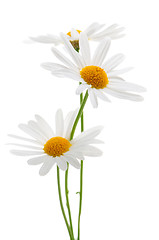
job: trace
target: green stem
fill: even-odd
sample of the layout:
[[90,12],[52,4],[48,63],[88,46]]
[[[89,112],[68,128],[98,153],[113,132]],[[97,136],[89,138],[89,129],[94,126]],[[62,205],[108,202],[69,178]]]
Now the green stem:
[[83,110],[85,106],[86,102],[88,98],[88,90],[87,90],[81,105],[78,113],[73,126],[72,129],[70,137],[70,140],[72,140],[77,126],[78,122],[81,117],[83,113]]
[[80,177],[80,193],[79,208],[78,223],[78,236],[77,240],[80,240],[80,220],[82,207],[82,203],[83,189],[83,160],[81,160],[81,164]]
[[[81,160],[81,164],[80,175],[80,195],[79,204],[79,208],[78,223],[78,236],[77,240],[80,240],[80,220],[81,216],[82,204],[83,188],[83,160]],[[81,120],[81,132],[85,131],[84,130],[84,115],[82,111]],[[80,104],[82,104],[83,100],[83,95],[81,92],[80,97]]]
[[[84,115],[82,111],[81,120],[81,132],[85,131],[84,130]],[[80,96],[80,106],[82,104],[83,100],[83,93],[81,93]]]
[[[82,95],[81,104],[81,105],[78,113],[73,126],[72,129],[70,137],[70,140],[72,140],[77,126],[78,122],[81,116],[82,118],[83,119],[82,115],[83,117],[83,110],[85,106],[86,102],[88,98],[88,90],[85,95],[84,100]],[[73,229],[72,220],[70,207],[68,193],[69,193],[68,188],[68,167],[65,174],[65,191],[66,199],[66,203],[68,210],[70,224],[70,228],[72,235],[74,235],[73,233]],[[69,163],[68,166],[69,168]]]
[[69,235],[71,240],[74,240],[74,237],[72,235],[72,231],[71,233],[70,227],[67,220],[63,205],[61,192],[60,179],[60,173],[58,165],[57,167],[57,176],[58,190],[60,204],[62,213],[66,224],[67,230],[68,228]]
[[[61,208],[66,225],[69,232],[69,233],[71,240],[74,240],[73,230],[71,214],[70,206],[69,201],[68,192],[68,167],[65,174],[65,186],[66,202],[68,210],[69,217],[70,223],[70,227],[66,218],[66,217],[63,206],[61,196],[61,191],[59,191],[59,195]],[[87,101],[88,97],[88,89],[84,97],[84,100],[82,96],[81,103],[81,105],[78,113],[74,123],[72,129],[70,136],[70,140],[72,140],[74,136],[75,131],[79,120],[83,115],[83,110]],[[59,174],[58,177],[58,189],[60,189],[59,181]],[[80,193],[80,200],[82,195]],[[82,127],[83,123],[81,126]],[[59,168],[58,171],[59,173]],[[81,164],[82,166],[82,163]],[[69,167],[69,164],[68,165]]]
[[68,193],[69,195],[68,184],[68,177],[69,163],[67,163],[67,169],[65,173],[65,190],[66,200],[66,204],[68,211],[69,218],[70,224],[70,228],[73,238],[74,236],[73,229],[72,220],[70,207]]

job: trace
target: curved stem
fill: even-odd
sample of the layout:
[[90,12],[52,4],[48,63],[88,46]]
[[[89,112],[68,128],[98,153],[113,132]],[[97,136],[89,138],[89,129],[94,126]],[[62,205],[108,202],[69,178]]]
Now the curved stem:
[[78,236],[77,240],[80,240],[80,220],[82,207],[82,203],[83,189],[83,160],[81,160],[81,164],[80,177],[80,194],[79,209],[78,224]]
[[72,129],[70,137],[70,140],[72,140],[77,126],[79,120],[83,113],[83,110],[85,106],[86,102],[88,98],[88,90],[87,90],[81,105],[78,113],[73,126]]
[[[77,240],[80,240],[80,220],[81,216],[82,204],[83,188],[83,160],[81,160],[81,164],[80,175],[80,195],[79,204],[79,208],[78,223],[78,236]],[[81,132],[85,131],[84,130],[84,115],[82,111],[81,120]],[[80,97],[80,104],[82,104],[83,100],[83,95],[81,92]]]
[[[78,122],[81,116],[82,118],[83,119],[82,115],[83,117],[83,110],[85,106],[86,102],[88,98],[88,90],[85,95],[84,100],[82,95],[81,104],[81,105],[78,113],[73,126],[72,129],[70,137],[70,140],[72,140],[77,126]],[[68,188],[68,167],[65,174],[65,191],[66,199],[66,203],[68,210],[69,217],[70,223],[70,228],[72,235],[74,235],[73,233],[73,229],[72,220],[70,207],[68,193],[69,193]],[[69,168],[69,163],[68,166]]]
[[[69,217],[70,223],[70,227],[68,224],[65,213],[64,212],[63,206],[60,201],[61,207],[61,208],[66,224],[67,227],[70,235],[71,240],[74,240],[73,230],[71,214],[70,206],[69,202],[68,191],[68,167],[65,174],[65,186],[66,202],[68,210]],[[74,123],[72,129],[70,136],[70,140],[72,140],[74,136],[75,131],[79,120],[83,114],[83,110],[87,101],[88,97],[88,90],[87,90],[85,95],[83,100],[83,96],[82,98],[81,101],[81,105],[78,113]],[[81,196],[82,196],[80,193],[80,199],[82,199]],[[68,166],[69,168],[69,163]],[[59,195],[60,197],[60,194]]]
[[59,168],[57,165],[57,176],[58,190],[60,205],[61,209],[66,225],[66,226],[68,230],[70,237],[71,240],[74,240],[74,237],[72,235],[72,231],[71,233],[70,227],[67,220],[63,205],[61,192],[60,179],[60,175]]
[[[82,111],[81,120],[81,132],[85,131],[84,130],[84,115]],[[80,96],[80,105],[82,105],[83,99],[83,93],[81,93]]]
[[69,163],[67,163],[67,169],[65,173],[65,190],[66,200],[66,204],[68,211],[70,224],[70,228],[73,238],[74,236],[73,229],[72,220],[70,207],[68,193],[69,195],[68,184],[68,175]]

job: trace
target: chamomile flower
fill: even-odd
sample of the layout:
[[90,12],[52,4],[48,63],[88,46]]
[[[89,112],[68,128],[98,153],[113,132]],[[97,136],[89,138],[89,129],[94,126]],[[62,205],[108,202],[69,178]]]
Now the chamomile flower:
[[[101,41],[102,40],[106,37],[110,37],[111,39],[115,39],[119,38],[123,36],[122,31],[125,29],[122,27],[120,27],[116,24],[114,24],[108,27],[105,27],[105,24],[93,23],[84,30],[83,31],[74,29],[74,28],[66,34],[66,36],[71,43],[73,44],[76,49],[78,49],[79,39],[80,33],[83,32],[86,34],[89,40],[97,41]],[[47,35],[35,37],[31,37],[31,40],[42,43],[51,43],[57,45],[63,43],[63,40],[60,35],[55,35],[49,34]]]
[[80,50],[80,54],[75,50],[69,41],[64,34],[61,34],[61,39],[62,37],[66,49],[73,61],[72,61],[55,48],[52,48],[54,55],[65,65],[53,63],[43,63],[42,66],[46,69],[50,71],[55,76],[64,78],[68,77],[81,83],[78,87],[76,91],[77,94],[81,94],[83,91],[88,89],[89,96],[93,107],[97,107],[98,105],[97,97],[105,101],[110,101],[107,95],[111,95],[114,97],[135,101],[142,101],[144,97],[129,92],[144,92],[145,88],[141,86],[131,83],[125,81],[119,76],[131,69],[129,68],[118,70],[114,70],[124,59],[124,54],[117,54],[105,61],[104,61],[110,46],[111,40],[110,38],[107,38],[102,41],[97,48],[92,58],[91,56],[88,39],[85,33],[81,33],[79,40]]
[[41,175],[46,175],[50,170],[53,166],[56,163],[60,169],[65,171],[67,168],[67,163],[69,163],[74,167],[78,169],[80,168],[80,164],[79,160],[83,160],[85,156],[89,156],[96,157],[102,154],[101,150],[91,145],[101,143],[103,142],[95,138],[101,132],[102,128],[101,126],[95,127],[84,132],[83,132],[72,140],[70,140],[70,135],[71,131],[75,118],[78,112],[76,111],[69,112],[64,121],[62,110],[59,109],[56,113],[55,119],[56,129],[55,133],[46,121],[39,115],[35,115],[36,121],[29,121],[28,124],[20,124],[19,127],[22,131],[31,136],[33,138],[28,138],[15,135],[8,135],[11,137],[31,143],[31,145],[26,144],[10,143],[12,145],[19,147],[28,148],[28,150],[23,150],[15,149],[10,152],[18,156],[29,156],[28,164],[33,165],[37,165],[42,164],[39,173]]

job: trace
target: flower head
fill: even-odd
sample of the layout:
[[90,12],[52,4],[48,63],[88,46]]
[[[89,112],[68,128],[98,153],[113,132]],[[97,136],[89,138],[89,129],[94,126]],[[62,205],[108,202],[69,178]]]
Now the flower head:
[[79,38],[80,52],[78,53],[64,34],[61,34],[61,39],[62,37],[66,49],[73,61],[72,61],[55,48],[52,48],[54,55],[65,65],[53,63],[45,63],[41,65],[46,69],[50,70],[52,74],[58,77],[67,77],[80,82],[81,84],[77,87],[76,93],[79,94],[88,89],[89,94],[91,102],[94,108],[98,106],[97,96],[98,97],[105,101],[110,101],[106,94],[111,95],[118,98],[126,99],[134,101],[142,101],[143,97],[129,92],[144,92],[145,88],[141,86],[132,83],[126,82],[119,76],[131,69],[129,68],[118,70],[114,70],[124,59],[124,55],[120,53],[115,55],[109,59],[105,61],[105,59],[111,43],[111,39],[107,38],[102,41],[97,48],[92,58],[91,59],[91,54],[88,39],[85,33],[81,33]]
[[[89,40],[98,41],[100,41],[107,37],[111,37],[109,38],[114,39],[120,38],[125,34],[121,34],[124,29],[123,27],[120,27],[116,24],[114,24],[108,27],[105,27],[105,24],[100,24],[95,22],[90,25],[84,30],[80,30],[72,28],[69,32],[65,34],[68,39],[75,48],[77,51],[79,44],[79,39],[81,32],[84,32],[87,36]],[[63,43],[63,39],[60,36],[49,34],[43,36],[43,35],[36,37],[31,37],[32,40],[37,42],[44,43],[52,43],[56,45]]]
[[79,160],[83,160],[85,156],[99,156],[103,153],[99,149],[91,145],[97,143],[103,143],[95,137],[101,132],[102,128],[101,126],[96,127],[88,130],[82,133],[74,139],[70,140],[70,136],[72,127],[77,113],[77,111],[73,111],[68,113],[64,121],[63,116],[62,110],[59,109],[56,113],[55,119],[56,125],[56,132],[54,133],[52,129],[46,121],[39,115],[35,115],[36,121],[29,121],[28,124],[20,124],[19,127],[21,130],[32,137],[32,139],[27,138],[9,134],[10,138],[11,137],[25,141],[32,144],[30,145],[11,143],[11,145],[30,149],[28,150],[21,150],[17,149],[11,150],[11,154],[12,153],[19,156],[34,156],[28,160],[28,164],[35,165],[42,164],[39,174],[42,175],[46,175],[50,170],[53,166],[56,163],[60,169],[65,171],[67,168],[67,163],[69,163],[73,166],[78,169],[80,168],[80,164]]

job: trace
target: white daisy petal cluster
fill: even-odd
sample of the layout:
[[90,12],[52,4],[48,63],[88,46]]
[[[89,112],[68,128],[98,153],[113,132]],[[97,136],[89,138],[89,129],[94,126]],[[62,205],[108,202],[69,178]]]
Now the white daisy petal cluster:
[[62,109],[60,109],[56,112],[55,121],[56,128],[54,132],[48,123],[39,115],[35,115],[35,121],[29,121],[28,124],[20,124],[19,127],[24,133],[28,134],[32,138],[28,138],[10,134],[9,136],[16,139],[29,143],[27,144],[10,143],[10,144],[19,147],[26,148],[29,150],[21,150],[17,149],[11,150],[11,153],[20,156],[29,156],[28,164],[33,165],[37,165],[42,164],[39,173],[42,176],[46,175],[50,170],[56,162],[58,167],[62,170],[67,171],[67,163],[78,169],[80,168],[80,164],[79,160],[84,159],[85,156],[97,157],[102,155],[102,151],[92,145],[93,144],[98,144],[103,142],[95,138],[101,131],[103,127],[99,126],[88,130],[82,133],[70,141],[70,136],[73,125],[75,119],[77,114],[77,110],[69,112],[64,121]]
[[[105,24],[101,24],[94,22],[96,23],[93,23],[84,30],[83,31],[72,28],[71,31],[66,34],[68,40],[73,41],[79,40],[79,35],[80,37],[81,32],[83,32],[87,35],[89,40],[96,41],[100,41],[104,39],[105,37],[109,37],[112,39],[116,39],[120,38],[124,36],[124,34],[122,33],[124,29],[123,27],[120,27],[116,24],[114,24],[108,27],[105,27]],[[49,34],[45,35],[43,35],[36,37],[30,37],[30,39],[37,42],[44,43],[59,45],[59,44],[63,43],[63,39],[60,36]]]
[[71,43],[68,39],[65,34],[61,33],[61,38],[63,41],[65,47],[72,60],[66,57],[65,55],[55,48],[52,48],[52,51],[57,58],[62,64],[52,63],[43,63],[42,66],[46,69],[50,71],[55,76],[65,78],[65,77],[70,78],[77,81],[81,83],[78,87],[76,91],[77,94],[81,94],[83,91],[88,89],[90,99],[93,107],[97,107],[98,105],[97,97],[105,101],[110,101],[107,95],[110,95],[114,97],[135,101],[142,101],[143,97],[139,95],[132,93],[133,92],[137,93],[147,91],[144,87],[131,83],[124,81],[124,79],[120,76],[131,69],[131,68],[116,70],[116,68],[124,59],[124,55],[120,53],[115,55],[107,60],[105,60],[107,54],[110,47],[111,42],[111,38],[106,38],[100,42],[92,58],[91,56],[90,49],[88,38],[86,34],[83,31],[79,36],[79,46],[80,52],[78,53],[74,48]]

